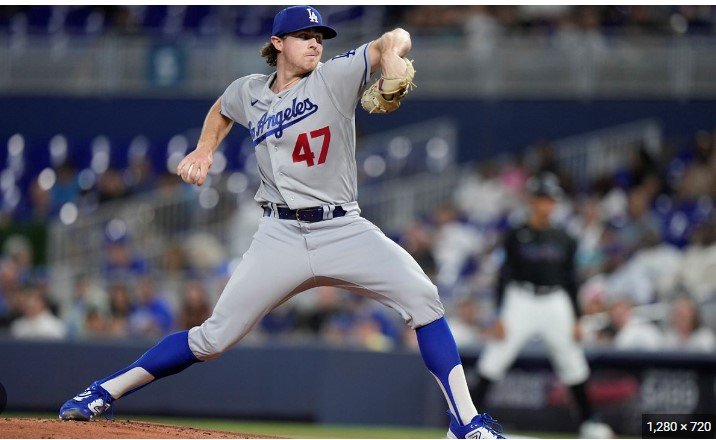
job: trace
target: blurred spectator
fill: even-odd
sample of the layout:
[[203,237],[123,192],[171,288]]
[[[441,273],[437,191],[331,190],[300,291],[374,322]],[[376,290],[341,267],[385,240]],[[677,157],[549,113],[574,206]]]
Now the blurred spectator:
[[[332,316],[336,315],[341,311],[342,303],[341,297],[337,288],[333,286],[321,286],[316,288],[312,299],[315,299],[307,306],[301,308],[299,319],[299,328],[307,330],[311,333],[316,335],[320,333],[325,326],[327,326]],[[297,300],[304,298],[308,298],[312,294],[307,292],[301,295]]]
[[85,275],[78,275],[75,281],[74,288],[71,301],[64,306],[61,316],[67,325],[68,333],[70,337],[82,335],[86,332],[92,333],[94,329],[84,329],[87,323],[89,312],[92,311],[101,316],[107,315],[109,311],[108,297],[107,293],[97,286],[89,276]]
[[145,263],[142,257],[134,253],[132,249],[129,237],[125,234],[115,237],[107,237],[105,256],[104,275],[107,279],[112,280],[133,279],[145,272]]
[[263,214],[263,209],[254,202],[253,195],[249,196],[247,191],[238,196],[239,206],[232,216],[230,228],[234,232],[230,237],[227,247],[230,255],[242,256],[249,248],[251,244],[253,236],[258,228],[258,220]]
[[189,277],[193,275],[190,271],[188,259],[183,247],[177,242],[172,241],[167,243],[164,249],[161,262],[161,269],[156,277],[159,290],[168,294],[166,298],[173,311],[179,311],[183,304],[183,298],[177,293],[182,292],[186,288]]
[[33,270],[34,266],[32,245],[26,237],[16,234],[8,237],[3,245],[3,254],[15,264],[15,268],[19,283],[26,284],[32,281]]
[[116,282],[111,285],[109,290],[110,316],[110,333],[118,337],[129,336],[129,318],[135,308],[135,305],[126,282]]
[[633,305],[629,300],[619,300],[612,305],[610,309],[611,322],[614,333],[613,346],[619,350],[658,350],[663,348],[663,336],[661,332],[654,324],[643,318],[632,313]]
[[183,329],[189,329],[193,327],[201,325],[211,314],[212,309],[208,299],[208,296],[202,284],[199,280],[192,280],[187,282],[184,289],[183,298],[179,319],[178,328]]
[[20,271],[18,265],[14,260],[8,259],[0,259],[0,328],[5,328],[9,327],[10,323],[21,315],[21,293],[22,283],[20,277]]
[[565,184],[570,180],[562,171],[556,155],[555,147],[551,141],[546,139],[542,139],[535,144],[534,157],[532,157],[530,167],[533,175],[551,174],[556,176],[562,187],[568,190],[569,185]]
[[500,168],[498,176],[499,181],[508,193],[508,200],[502,201],[503,205],[503,209],[508,208],[513,208],[516,204],[519,193],[522,192],[529,178],[529,172],[525,163],[525,156],[520,153],[512,155],[502,155],[500,161]]
[[601,264],[600,273],[596,275],[611,275],[628,261],[628,256],[626,248],[619,240],[618,230],[614,225],[606,223],[600,238],[599,249]]
[[670,349],[712,353],[716,350],[716,337],[711,329],[702,326],[699,311],[696,303],[688,297],[680,297],[673,304],[670,318],[669,327],[665,333],[664,348]]
[[716,158],[713,137],[710,133],[704,130],[697,133],[692,144],[678,152],[668,165],[667,178],[669,188],[674,192],[673,197],[662,196],[658,199],[657,210],[663,218],[664,227],[662,235],[663,239],[680,247],[686,246],[698,225],[707,221],[714,211],[714,197],[716,197]]
[[691,239],[691,245],[686,250],[678,265],[672,284],[665,287],[665,292],[675,291],[680,285],[694,298],[701,303],[716,298],[716,215],[714,215],[709,222],[703,224],[697,228]]
[[583,284],[579,290],[578,298],[580,307],[583,313],[579,323],[582,331],[582,344],[589,345],[604,347],[610,347],[612,344],[615,330],[610,321],[610,317],[608,313],[608,304],[605,277],[604,275],[596,275]]
[[635,188],[643,185],[647,180],[657,175],[660,171],[657,161],[643,143],[630,152],[629,162],[625,164],[624,168],[616,171],[614,178],[622,188],[629,189]]
[[456,304],[454,313],[450,313],[451,317],[449,320],[450,327],[457,345],[460,348],[474,345],[480,342],[480,327],[478,310],[476,302],[471,298],[466,298],[461,300]]
[[392,315],[387,314],[385,308],[374,302],[369,302],[365,297],[355,294],[350,294],[345,297],[344,307],[330,316],[321,327],[320,339],[328,343],[337,346],[359,348],[378,351],[390,350],[401,341],[403,325],[397,325]]
[[713,136],[708,131],[702,130],[697,133],[695,137],[693,151],[691,159],[677,188],[678,198],[684,200],[691,200],[697,198],[702,195],[709,195],[714,196],[714,192],[716,187],[716,157]]
[[81,190],[77,178],[77,173],[73,165],[69,162],[65,162],[56,169],[56,182],[49,188],[52,206],[52,212],[59,212],[60,208],[67,203],[76,203],[80,195]]
[[31,213],[30,215],[31,220],[43,222],[52,214],[52,199],[50,191],[43,188],[39,183],[36,177],[31,183],[28,189]]
[[83,325],[84,335],[88,335],[92,337],[112,337],[112,324],[111,320],[107,318],[107,316],[95,308],[89,308],[85,316],[85,320]]
[[[154,222],[163,225],[163,229],[166,234],[172,234],[185,231],[190,227],[192,219],[196,209],[193,205],[159,204],[154,210]],[[176,200],[187,188],[182,187],[181,182],[177,175],[169,172],[164,172],[158,176],[156,184],[156,197],[160,200]]]
[[577,212],[577,217],[569,223],[568,228],[571,235],[578,238],[578,246],[576,254],[576,267],[578,276],[580,280],[585,280],[599,273],[602,267],[603,261],[602,251],[600,247],[601,238],[604,231],[604,226],[599,209],[599,201],[597,197],[589,196],[584,198],[578,203]]
[[338,314],[331,315],[330,318],[321,328],[319,339],[323,342],[336,347],[348,347],[350,344],[350,331],[353,324],[351,317],[344,313],[336,313]]
[[460,211],[466,214],[471,221],[479,225],[490,224],[496,222],[510,208],[514,207],[517,203],[509,187],[505,186],[498,172],[496,162],[488,161],[478,166],[471,172],[464,175],[454,192],[453,199],[456,206]]
[[436,260],[438,272],[435,278],[437,285],[443,289],[441,293],[448,296],[456,285],[468,259],[484,250],[486,244],[483,238],[475,228],[461,221],[459,217],[459,212],[452,204],[445,204],[438,208],[435,214],[435,222],[437,226],[433,247],[433,254]]
[[670,244],[661,242],[657,236],[651,235],[645,238],[648,246],[640,250],[628,261],[608,277],[608,288],[612,298],[625,298],[637,304],[645,304],[655,301],[662,286],[668,284],[675,276],[682,254],[679,250]]
[[29,339],[62,339],[66,336],[67,330],[64,322],[59,318],[51,313],[46,299],[38,289],[34,287],[30,287],[25,289],[22,295],[22,316],[13,322],[10,329],[11,335],[16,338]]
[[714,201],[706,196],[702,196],[697,199],[680,199],[682,198],[667,199],[662,208],[663,226],[661,237],[664,241],[680,248],[687,246],[696,228],[708,219],[714,212]]
[[189,268],[186,254],[181,246],[175,242],[171,242],[166,246],[163,257],[162,264],[163,271],[173,275],[177,275],[178,276],[185,273]]
[[195,232],[186,238],[184,246],[185,252],[191,268],[200,273],[208,272],[213,273],[222,267],[226,262],[226,250],[222,242],[221,243],[216,235],[206,232]]
[[98,193],[98,199],[100,203],[121,199],[128,195],[128,191],[121,172],[115,168],[108,168],[105,172],[99,175],[97,187]]
[[594,188],[600,198],[600,211],[604,221],[611,221],[612,219],[622,217],[627,210],[628,198],[625,189],[615,184],[615,182],[610,175],[603,175],[594,181]]
[[152,190],[156,187],[156,174],[149,156],[137,154],[135,155],[130,155],[129,165],[123,174],[128,194],[138,194],[145,193]]
[[138,283],[137,288],[137,301],[136,305],[129,316],[129,330],[130,334],[147,338],[156,339],[168,333],[173,327],[173,316],[170,307],[155,289],[155,285],[152,279],[148,277],[142,277]]
[[354,324],[353,339],[356,346],[373,351],[390,351],[394,344],[393,340],[384,334],[381,329],[381,322],[377,319],[375,315],[369,314],[362,314],[357,316]]
[[427,227],[423,222],[417,221],[413,221],[408,225],[403,234],[401,242],[401,246],[412,256],[431,280],[434,280],[437,273],[436,261],[433,255],[432,245],[433,246],[431,234]]
[[645,246],[648,240],[652,240],[660,237],[660,225],[658,220],[654,213],[650,210],[650,200],[646,191],[640,188],[635,188],[628,193],[627,200],[627,210],[623,215],[612,218],[612,223],[615,227],[617,232],[617,239],[623,246],[628,256],[632,255],[635,251]]
[[[358,316],[370,317],[377,325],[381,333],[390,340],[391,345],[398,343],[401,338],[401,328],[405,326],[404,321],[392,310],[372,301],[367,301],[365,297],[360,297],[363,304],[363,309],[358,312]],[[348,297],[357,296],[357,295],[352,295]]]

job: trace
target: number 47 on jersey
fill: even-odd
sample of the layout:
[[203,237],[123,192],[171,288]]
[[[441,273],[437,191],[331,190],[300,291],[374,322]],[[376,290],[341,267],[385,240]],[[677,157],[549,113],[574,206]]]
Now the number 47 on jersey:
[[322,138],[322,143],[317,165],[325,163],[329,149],[331,137],[330,128],[327,126],[307,133],[305,132],[298,135],[292,155],[294,163],[302,162],[306,162],[307,166],[311,167],[315,165],[315,155],[311,148],[309,137],[310,135],[310,139]]

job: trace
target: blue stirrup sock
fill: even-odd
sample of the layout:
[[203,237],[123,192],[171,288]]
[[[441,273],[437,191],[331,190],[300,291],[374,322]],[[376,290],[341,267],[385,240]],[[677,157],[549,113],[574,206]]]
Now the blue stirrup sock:
[[[456,344],[446,321],[443,317],[416,330],[417,339],[424,362],[437,381],[446,398],[450,411],[461,425],[467,424],[477,415],[477,411],[470,397]],[[136,361],[127,367],[97,382],[116,399],[136,391],[149,384],[154,380],[178,373],[199,361],[190,350],[188,343],[188,331],[182,331],[168,336],[146,352]]]
[[460,425],[467,425],[478,413],[471,399],[456,343],[445,318],[443,317],[415,330],[422,357],[428,369],[434,376],[445,396],[450,411],[455,417]]
[[157,379],[178,373],[195,363],[199,361],[190,349],[188,342],[188,331],[182,331],[167,336],[146,352],[132,364],[97,382],[116,399],[140,389]]

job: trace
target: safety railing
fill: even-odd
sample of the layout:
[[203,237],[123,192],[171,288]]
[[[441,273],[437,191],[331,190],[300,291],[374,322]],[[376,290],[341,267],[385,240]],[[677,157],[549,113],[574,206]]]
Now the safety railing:
[[[598,177],[612,173],[625,164],[629,163],[631,156],[640,148],[644,148],[646,152],[656,158],[661,151],[663,134],[661,127],[655,120],[647,119],[594,131],[587,133],[560,139],[553,143],[554,153],[560,165],[572,178],[581,187]],[[528,149],[528,154],[533,155],[538,154],[538,147],[533,146]]]
[[[468,33],[463,37],[448,41],[416,35],[410,56],[415,59],[420,88],[415,91],[415,96],[430,98],[441,97],[598,98],[651,97],[716,97],[716,37],[606,37],[599,34],[544,37],[532,36],[472,36]],[[235,78],[251,73],[267,72],[269,68],[258,53],[263,40],[238,40],[225,36],[206,38],[179,36],[168,41],[132,36],[75,37],[68,35],[14,37],[0,34],[0,93],[84,95],[128,94],[215,97]],[[326,45],[326,56],[343,52],[376,37],[358,30]]]

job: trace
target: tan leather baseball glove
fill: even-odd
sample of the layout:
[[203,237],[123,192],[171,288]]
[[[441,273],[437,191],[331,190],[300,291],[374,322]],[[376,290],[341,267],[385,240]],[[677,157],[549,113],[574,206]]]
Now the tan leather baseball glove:
[[407,95],[408,91],[415,87],[413,80],[415,72],[412,62],[406,58],[403,58],[406,64],[406,71],[401,77],[393,78],[387,78],[382,76],[367,89],[366,89],[361,98],[361,105],[368,113],[389,113],[397,109],[400,105],[401,100]]

